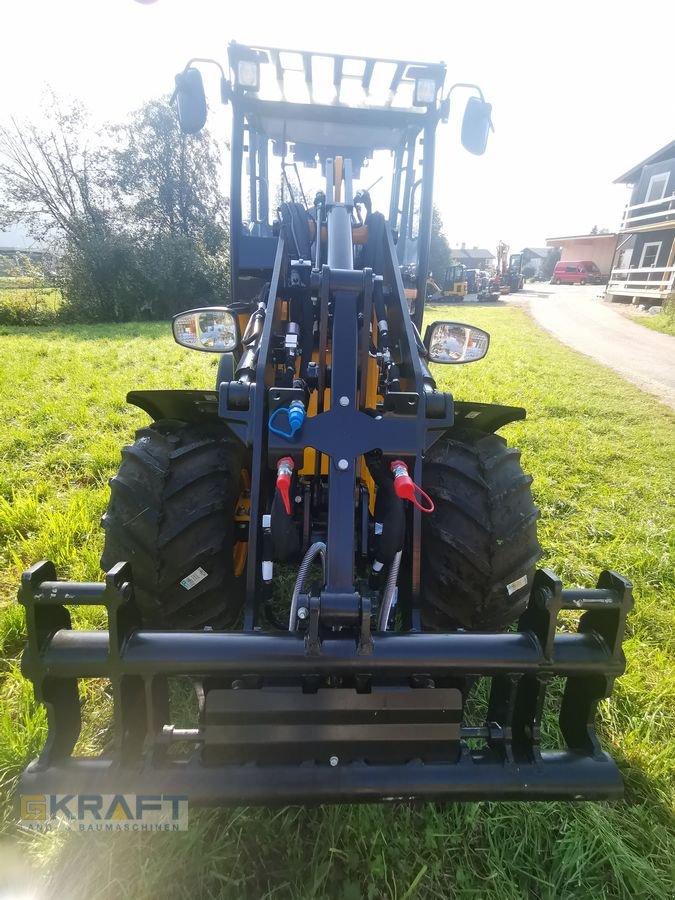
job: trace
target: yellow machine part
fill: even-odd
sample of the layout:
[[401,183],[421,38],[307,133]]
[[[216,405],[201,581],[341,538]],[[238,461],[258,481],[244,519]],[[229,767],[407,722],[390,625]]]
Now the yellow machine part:
[[[250,476],[247,470],[241,469],[241,483],[242,487],[240,495],[237,501],[234,518],[235,522],[244,523],[248,524],[250,520]],[[244,541],[239,541],[234,544],[233,552],[234,570],[235,577],[240,577],[245,570],[248,552],[248,544]]]
[[[366,407],[373,409],[376,407],[378,399],[377,388],[379,373],[377,363],[373,358],[369,356],[368,369],[368,381],[366,399]],[[372,515],[374,512],[375,486],[368,469],[362,456],[359,460],[360,477],[367,487],[369,498],[369,508]],[[299,475],[314,475],[316,462],[316,450],[312,448],[305,448],[303,458],[303,466],[299,471]],[[313,392],[310,397],[309,405],[307,413],[309,417],[317,415],[318,399],[317,392]],[[328,457],[322,454],[321,463],[321,475],[328,475]],[[325,390],[325,409],[329,410],[331,400],[330,389]],[[327,351],[326,365],[330,365],[330,351]],[[318,353],[313,353],[313,360],[318,362]]]

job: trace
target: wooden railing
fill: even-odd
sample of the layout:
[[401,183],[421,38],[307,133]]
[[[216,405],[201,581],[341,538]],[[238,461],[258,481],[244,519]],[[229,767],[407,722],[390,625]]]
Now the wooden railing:
[[675,223],[675,191],[671,195],[655,200],[625,207],[623,220],[621,226],[621,231],[629,231],[633,228],[644,226],[660,227]]
[[607,287],[607,293],[625,295],[663,298],[675,290],[675,266],[668,267],[655,267],[620,269],[613,269],[611,273]]

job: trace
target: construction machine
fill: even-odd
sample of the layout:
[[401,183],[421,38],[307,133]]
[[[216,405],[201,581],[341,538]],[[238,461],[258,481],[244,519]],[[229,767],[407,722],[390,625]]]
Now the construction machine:
[[[132,390],[127,399],[152,419],[124,449],[104,518],[103,582],[63,582],[47,560],[26,571],[19,591],[28,629],[22,670],[47,710],[47,736],[42,752],[20,777],[23,797],[148,795],[204,805],[416,800],[595,799],[621,796],[620,770],[599,744],[594,725],[596,708],[625,667],[621,639],[632,602],[630,582],[607,569],[592,590],[570,590],[538,563],[537,510],[518,454],[496,432],[525,416],[524,408],[452,397],[452,369],[437,383],[438,366],[477,363],[488,352],[490,336],[468,323],[423,320],[431,236],[436,129],[453,111],[449,100],[468,90],[461,135],[469,153],[485,152],[492,109],[475,85],[445,89],[446,65],[232,44],[220,94],[232,112],[230,218],[232,296],[230,305],[187,310],[173,318],[173,337],[188,350],[218,354],[217,383],[181,390]],[[112,720],[99,756],[76,752],[86,708],[82,684],[92,678],[109,696]],[[189,136],[203,127],[208,113],[199,60],[177,75],[175,101],[181,126]],[[270,199],[275,175],[288,162],[323,179],[312,200],[286,199],[275,212]],[[388,161],[388,210],[378,213],[363,170]],[[413,259],[416,278],[407,297],[401,270]],[[102,607],[106,618],[87,615],[82,629],[81,607]],[[557,714],[560,731],[543,732],[541,723]]]
[[441,287],[439,287],[438,283],[430,276],[427,281],[427,291],[426,298],[428,301],[435,302],[446,300],[463,300],[466,296],[468,289],[467,272],[465,264],[455,264],[446,268]]

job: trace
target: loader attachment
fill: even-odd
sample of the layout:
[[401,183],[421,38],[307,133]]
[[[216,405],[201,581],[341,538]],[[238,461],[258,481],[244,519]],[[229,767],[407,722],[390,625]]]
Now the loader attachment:
[[[622,795],[622,777],[614,761],[600,749],[594,726],[596,705],[611,693],[614,678],[624,671],[622,644],[626,614],[632,607],[631,583],[611,572],[602,572],[596,590],[566,590],[548,570],[538,571],[529,604],[515,631],[504,633],[370,632],[368,621],[357,638],[335,631],[318,638],[310,618],[303,632],[140,631],[130,567],[120,563],[107,574],[105,584],[57,582],[53,564],[43,561],[25,572],[19,596],[26,610],[28,643],[21,666],[48,712],[48,734],[42,754],[23,772],[18,794],[185,794],[193,805],[320,803],[405,800],[612,799]],[[73,756],[81,731],[80,679],[107,679],[111,685],[113,736],[99,757]],[[189,676],[202,700],[194,727],[178,727],[173,718],[170,681],[177,676]],[[103,605],[109,618],[107,632],[73,630],[67,607]],[[561,746],[548,750],[543,732],[551,723],[550,700],[558,700]],[[577,632],[555,631],[560,611],[581,611]],[[488,683],[480,721],[467,719],[477,684]],[[564,691],[549,690],[563,681]]]

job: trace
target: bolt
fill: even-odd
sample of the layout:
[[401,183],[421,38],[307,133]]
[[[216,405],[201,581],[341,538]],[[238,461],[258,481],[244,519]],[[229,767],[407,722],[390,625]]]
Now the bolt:
[[234,690],[240,690],[244,688],[244,681],[240,679],[235,679],[232,683],[231,687],[233,691]]
[[329,758],[329,762],[332,768],[337,766],[339,762],[339,758],[336,756],[332,756]]
[[300,495],[296,495],[294,499],[294,500],[296,504],[300,504],[302,501],[302,496]]
[[338,460],[337,464],[337,468],[341,471],[345,471],[349,469],[349,463],[347,459],[342,458]]
[[350,401],[348,397],[346,396],[341,396],[339,400],[339,402],[342,407],[346,407],[349,405]]
[[298,619],[303,620],[307,619],[309,612],[308,608],[303,606],[298,608],[297,615]]

